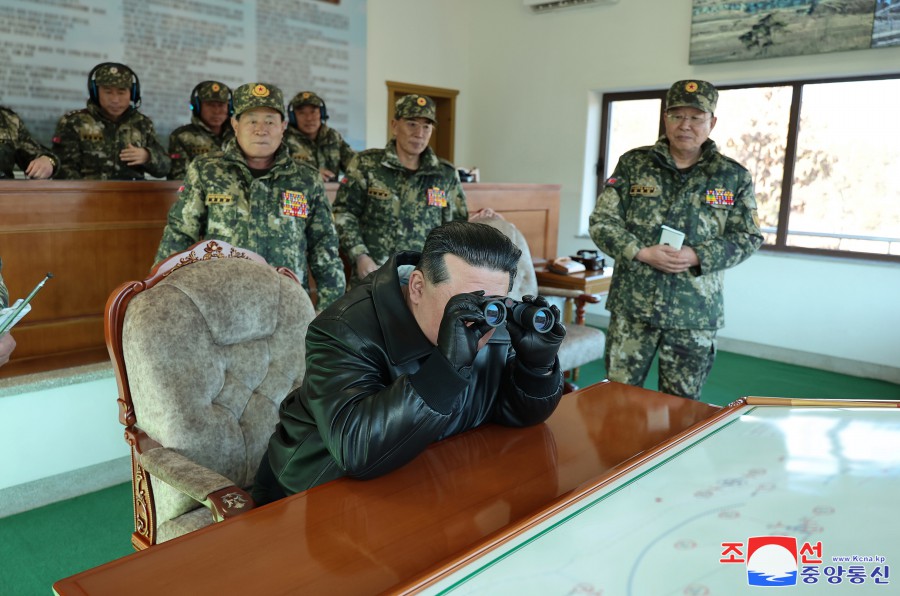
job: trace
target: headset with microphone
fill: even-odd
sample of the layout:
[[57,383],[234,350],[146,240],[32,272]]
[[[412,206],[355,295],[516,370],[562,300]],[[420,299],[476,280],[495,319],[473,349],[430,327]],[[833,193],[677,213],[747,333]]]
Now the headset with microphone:
[[[201,102],[199,98],[199,91],[202,86],[208,83],[223,85],[217,81],[207,80],[197,84],[192,91],[190,97],[190,109],[198,118],[200,114]],[[228,94],[228,115],[230,116],[234,115],[233,95],[230,89],[226,85],[225,87],[229,89]]]
[[105,67],[121,69],[130,73],[132,80],[132,84],[130,90],[130,100],[135,108],[139,107],[141,103],[141,92],[139,79],[134,71],[124,64],[112,62],[105,62],[95,66],[89,73],[87,83],[89,95],[89,99],[99,106],[99,96],[98,85],[96,81],[96,75],[97,71]]
[[[321,106],[319,106],[321,122],[323,125],[329,118],[327,107],[323,99],[319,96],[311,92],[307,92],[311,95],[319,99]],[[295,106],[293,102],[287,106],[289,124],[295,128],[299,127],[298,126],[295,111],[294,112]],[[303,99],[298,103],[298,107],[301,105],[313,105],[315,104],[304,103]]]

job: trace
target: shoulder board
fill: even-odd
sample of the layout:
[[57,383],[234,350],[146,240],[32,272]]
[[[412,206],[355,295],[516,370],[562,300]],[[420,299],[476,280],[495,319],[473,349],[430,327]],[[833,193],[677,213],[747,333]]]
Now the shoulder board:
[[210,152],[196,157],[190,162],[189,167],[195,164],[199,167],[201,167],[212,161],[213,162],[219,163],[224,155],[224,153],[220,150],[211,150]]
[[311,163],[304,160],[299,161],[291,159],[291,161],[300,169],[307,169],[311,170],[315,172],[316,176],[319,176],[319,172],[318,167],[311,164]]
[[623,155],[643,153],[649,153],[655,150],[656,145],[649,145],[633,148],[625,152]]
[[171,136],[176,136],[183,133],[187,132],[192,133],[198,131],[194,124],[186,124],[177,128],[170,133]]
[[731,157],[720,152],[718,154],[720,158],[724,159],[732,164],[737,166],[741,169],[749,172],[746,167],[742,163]]
[[328,128],[326,132],[326,134],[330,137],[335,139],[339,139],[343,140],[343,138],[340,132],[336,129],[332,128]]
[[445,158],[438,157],[438,160],[440,164],[448,167],[452,169],[452,170],[456,170],[456,168],[454,164],[448,160],[444,159]]

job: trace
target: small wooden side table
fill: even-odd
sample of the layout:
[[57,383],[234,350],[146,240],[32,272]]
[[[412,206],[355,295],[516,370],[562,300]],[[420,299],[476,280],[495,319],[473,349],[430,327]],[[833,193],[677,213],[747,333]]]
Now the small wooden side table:
[[[566,275],[554,273],[545,269],[536,271],[536,278],[539,286],[566,290],[570,290],[597,297],[608,293],[613,272],[613,267],[607,267],[602,271],[588,271]],[[575,324],[584,324],[584,301],[577,301],[574,320]],[[564,321],[569,322],[573,321],[573,300],[567,298],[564,307]]]

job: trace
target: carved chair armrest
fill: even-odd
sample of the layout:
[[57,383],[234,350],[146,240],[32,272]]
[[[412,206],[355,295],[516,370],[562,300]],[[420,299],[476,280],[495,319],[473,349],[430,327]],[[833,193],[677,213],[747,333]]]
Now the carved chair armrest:
[[216,522],[253,508],[254,502],[247,492],[233,484],[231,480],[216,472],[198,464],[180,453],[172,449],[161,447],[141,453],[140,462],[147,472],[210,509]]
[[256,506],[250,494],[236,486],[233,485],[224,489],[209,494],[208,499],[202,503],[210,509],[216,522],[219,522],[249,510]]
[[574,298],[577,304],[583,305],[587,303],[595,304],[601,302],[601,297],[597,295],[586,294],[582,294]]

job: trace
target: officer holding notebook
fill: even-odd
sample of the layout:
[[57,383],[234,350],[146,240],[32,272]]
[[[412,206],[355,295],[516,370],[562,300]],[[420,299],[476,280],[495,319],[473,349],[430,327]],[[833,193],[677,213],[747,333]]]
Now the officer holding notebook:
[[623,155],[602,191],[590,219],[590,233],[597,246],[616,261],[607,307],[611,313],[605,357],[609,380],[642,386],[655,355],[659,353],[659,391],[698,400],[715,358],[717,330],[724,325],[723,285],[724,270],[745,260],[763,244],[751,175],[741,164],[721,154],[709,136],[716,124],[715,110],[719,92],[707,81],[687,80],[675,82],[667,92],[664,118],[665,134],[654,145],[636,148]]
[[[0,366],[7,363],[16,345],[15,341],[9,333],[5,333],[0,338]],[[0,273],[0,308],[6,308],[8,305],[8,290]],[[2,271],[2,261],[0,261],[0,271]]]

